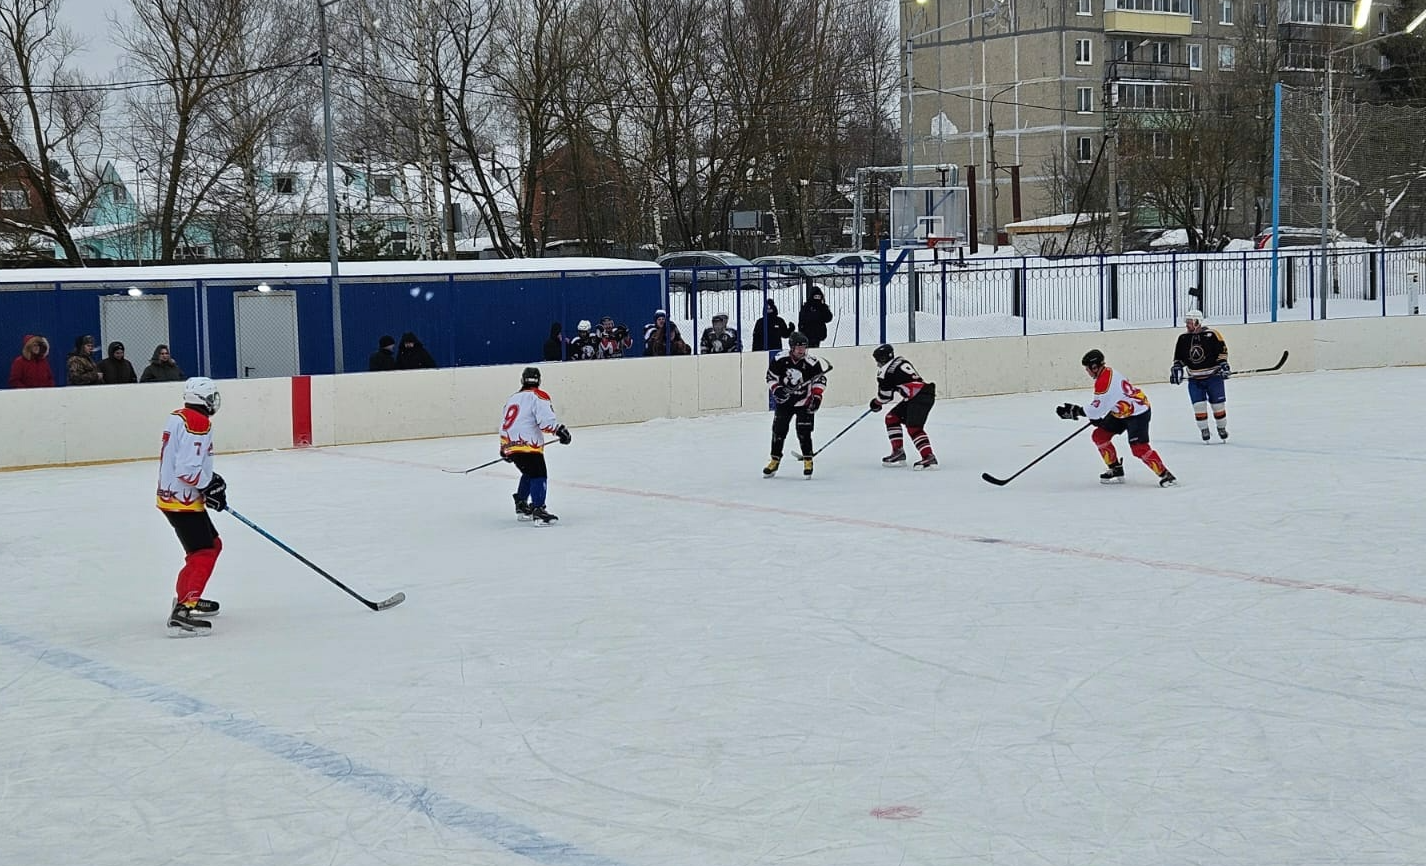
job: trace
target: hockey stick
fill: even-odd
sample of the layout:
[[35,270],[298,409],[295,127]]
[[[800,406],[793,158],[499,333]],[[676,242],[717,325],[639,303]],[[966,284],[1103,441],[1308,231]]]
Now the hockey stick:
[[981,477],[986,482],[999,486],[1003,486],[1009,483],[1088,428],[1093,424],[1086,423],[1021,469],[1009,477],[1003,479],[995,477],[987,473],[983,473]]
[[855,426],[874,411],[869,408],[857,418],[810,455],[803,455],[794,453],[795,459],[804,460],[809,459],[816,456],[824,451],[835,441]]
[[493,465],[497,463],[504,462],[504,458],[497,458],[487,462],[464,470],[442,469],[443,472],[454,474],[460,474],[464,475]]
[[316,565],[280,540],[234,509],[226,508],[227,512],[291,555],[341,589],[364,604],[373,611],[383,610],[396,606],[405,600],[404,592],[399,592],[387,599],[379,602],[374,602],[364,597],[321,568]]
[[1245,375],[1272,372],[1282,368],[1285,364],[1289,357],[1289,353],[1286,349],[1279,360],[1274,366],[1244,371],[1236,371],[1231,375]]

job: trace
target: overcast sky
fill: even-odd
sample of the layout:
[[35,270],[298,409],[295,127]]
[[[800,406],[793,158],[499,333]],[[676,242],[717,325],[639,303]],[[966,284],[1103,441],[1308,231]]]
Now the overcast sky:
[[128,0],[64,0],[61,10],[62,18],[75,34],[86,43],[86,51],[75,59],[92,75],[105,75],[113,71],[120,62],[120,49],[112,42],[113,29],[109,21],[111,17],[127,17],[129,8]]

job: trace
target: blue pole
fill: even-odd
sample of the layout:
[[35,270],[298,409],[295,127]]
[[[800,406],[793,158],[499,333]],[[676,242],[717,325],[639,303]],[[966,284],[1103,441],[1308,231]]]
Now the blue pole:
[[1282,82],[1277,82],[1274,88],[1274,133],[1273,156],[1271,285],[1270,293],[1271,321],[1276,323],[1278,316],[1279,239],[1281,172],[1282,95]]

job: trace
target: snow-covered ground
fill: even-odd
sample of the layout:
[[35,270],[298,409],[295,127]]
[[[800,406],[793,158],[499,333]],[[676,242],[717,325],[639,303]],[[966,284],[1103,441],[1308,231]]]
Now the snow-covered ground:
[[[1232,440],[1201,445],[1182,389],[1151,383],[1154,441],[1183,486],[1165,491],[1131,458],[1125,486],[1099,486],[1100,460],[1082,435],[1003,489],[982,483],[980,473],[1010,474],[1071,431],[1052,407],[1085,391],[940,401],[929,423],[942,471],[883,470],[884,430],[872,416],[827,448],[809,482],[793,467],[764,481],[769,416],[759,413],[576,430],[571,447],[551,449],[553,528],[515,522],[507,466],[453,475],[494,455],[490,437],[220,456],[235,508],[371,598],[405,591],[405,605],[373,614],[231,517],[216,516],[226,545],[208,594],[225,605],[211,638],[168,640],[162,627],[181,551],[152,503],[152,462],[4,474],[0,543],[6,594],[0,633],[0,864],[544,865],[563,866],[1146,864],[1418,866],[1426,860],[1426,760],[1419,747],[1426,710],[1420,493],[1426,486],[1426,460],[1418,451],[1426,370],[1415,368],[1236,378],[1229,383]],[[818,415],[818,445],[861,414],[844,408]],[[870,383],[833,377],[832,387],[870,393]]]

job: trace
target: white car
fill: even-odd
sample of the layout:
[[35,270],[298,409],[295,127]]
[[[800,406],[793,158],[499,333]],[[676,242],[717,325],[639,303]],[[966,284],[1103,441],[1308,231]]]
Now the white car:
[[831,265],[847,268],[855,267],[859,263],[864,267],[880,268],[880,258],[878,253],[864,250],[855,252],[841,252],[827,253],[814,257],[819,261]]

